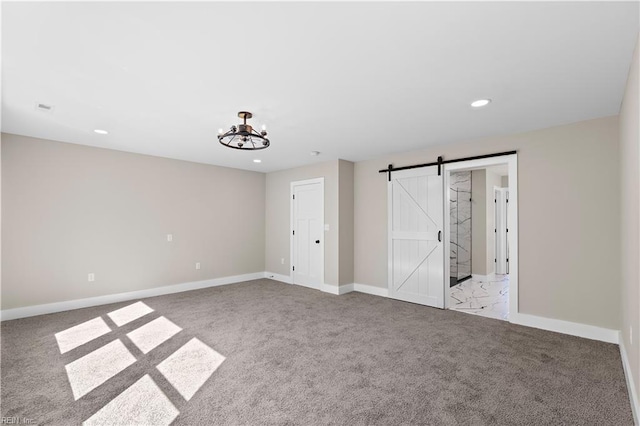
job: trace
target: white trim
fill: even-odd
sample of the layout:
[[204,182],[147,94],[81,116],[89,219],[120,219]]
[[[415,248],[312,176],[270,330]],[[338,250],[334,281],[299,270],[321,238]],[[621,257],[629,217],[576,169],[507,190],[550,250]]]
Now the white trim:
[[324,252],[326,235],[324,230],[325,224],[325,216],[324,212],[325,204],[325,193],[324,176],[316,178],[290,182],[290,227],[289,231],[290,243],[290,283],[295,285],[295,274],[293,270],[294,254],[294,243],[293,239],[294,221],[294,202],[293,198],[294,192],[294,187],[298,186],[314,184],[320,184],[322,195],[322,205],[321,212],[322,216],[321,221],[323,228],[321,242],[321,262],[322,266],[321,270],[320,283],[318,287],[307,287],[321,290],[324,283],[325,273],[325,256]]
[[384,297],[388,297],[389,293],[388,288],[381,287],[368,285],[364,284],[354,283],[353,286],[353,291],[358,292],[364,293],[372,295]]
[[509,322],[520,325],[541,329],[584,338],[617,344],[619,343],[619,331],[595,326],[578,323],[555,319],[541,317],[533,315],[520,313],[510,313],[509,318]]
[[325,283],[324,282],[321,286],[321,291],[327,293],[338,295],[340,294],[340,290],[339,286],[332,285]]
[[340,295],[348,293],[353,291],[354,284],[347,284],[338,286],[324,283],[322,286],[321,290],[324,292],[336,295]]
[[[510,249],[509,258],[509,316],[518,314],[519,263],[518,242],[518,181],[518,175],[517,154],[511,154],[502,156],[444,164],[445,190],[445,239],[445,268],[444,272],[445,278],[444,284],[445,306],[449,299],[449,288],[450,277],[449,262],[450,238],[450,227],[447,220],[449,203],[449,175],[450,171],[480,169],[499,164],[507,164],[509,180],[508,184],[510,204],[508,210],[509,240],[508,244]],[[552,331],[558,330],[548,329]]]
[[639,420],[640,410],[640,406],[638,400],[637,388],[636,388],[629,361],[625,345],[624,344],[624,340],[620,334],[619,344],[622,362],[627,385],[628,392],[635,425],[640,424],[640,418]]
[[353,283],[348,284],[340,285],[339,289],[340,295],[352,292],[354,291],[354,288],[355,284]]
[[290,275],[285,275],[269,272],[265,272],[264,274],[264,278],[270,279],[282,282],[289,284],[292,284],[292,280]]
[[30,306],[5,310],[0,311],[0,321],[10,320],[77,309],[120,302],[188,291],[259,279],[264,278],[265,274],[264,272],[253,273],[212,279],[178,284],[135,291],[59,302],[48,304]]
[[451,272],[451,248],[450,244],[451,216],[450,208],[451,204],[450,173],[445,167],[443,170],[443,231],[444,253],[443,259],[444,263],[443,270],[443,309],[449,309],[451,280],[450,278]]

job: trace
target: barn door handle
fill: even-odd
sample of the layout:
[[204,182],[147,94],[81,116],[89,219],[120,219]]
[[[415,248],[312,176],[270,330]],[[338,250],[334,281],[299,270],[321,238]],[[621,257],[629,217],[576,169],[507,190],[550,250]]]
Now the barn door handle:
[[442,240],[442,231],[438,231],[438,241],[441,242]]
[[316,240],[315,242],[316,244],[320,244],[320,240]]

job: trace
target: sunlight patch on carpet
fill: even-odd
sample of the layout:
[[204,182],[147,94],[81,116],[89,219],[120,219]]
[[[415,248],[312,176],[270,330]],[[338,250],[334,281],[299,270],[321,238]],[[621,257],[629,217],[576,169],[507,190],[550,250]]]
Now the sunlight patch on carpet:
[[165,377],[188,402],[193,396],[224,361],[226,358],[196,338],[193,338],[179,349],[158,365],[157,368]]
[[181,331],[182,329],[166,318],[162,316],[128,333],[127,336],[144,354],[146,354]]
[[108,313],[108,315],[115,324],[119,327],[137,319],[154,311],[154,310],[142,302],[138,302]]
[[75,400],[77,400],[105,382],[129,366],[136,362],[136,359],[129,351],[119,339],[118,339],[70,363],[65,366]]
[[149,375],[145,375],[84,422],[84,426],[105,425],[169,425],[180,413]]
[[61,354],[65,353],[73,349],[91,341],[112,331],[102,318],[98,317],[57,333],[55,335]]

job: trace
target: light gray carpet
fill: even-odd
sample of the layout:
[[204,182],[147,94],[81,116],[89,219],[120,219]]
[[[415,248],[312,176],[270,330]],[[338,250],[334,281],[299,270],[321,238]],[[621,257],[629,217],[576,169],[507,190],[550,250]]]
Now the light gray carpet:
[[[40,424],[80,424],[137,381],[148,374],[179,411],[174,425],[310,424],[557,425],[633,425],[618,346],[509,324],[505,322],[452,311],[445,311],[358,293],[337,296],[267,280],[256,281],[159,297],[142,300],[155,311],[121,327],[116,327],[106,314],[136,301],[29,318],[2,323],[1,375],[2,415],[32,418]],[[186,401],[154,367],[195,337],[227,358],[190,400]],[[139,360],[75,402],[64,366],[114,340],[117,336]],[[144,355],[124,335],[162,315],[184,330]],[[53,334],[100,316],[114,331],[61,355]]]

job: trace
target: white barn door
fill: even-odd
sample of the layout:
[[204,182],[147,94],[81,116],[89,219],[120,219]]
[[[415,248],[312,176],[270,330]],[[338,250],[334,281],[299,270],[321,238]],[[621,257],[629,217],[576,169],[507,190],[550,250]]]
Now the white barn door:
[[428,167],[393,172],[388,186],[389,212],[388,216],[389,244],[389,274],[388,281],[390,298],[441,308],[444,308],[444,268],[443,217],[444,206],[443,187],[443,176],[438,174],[437,167]]

